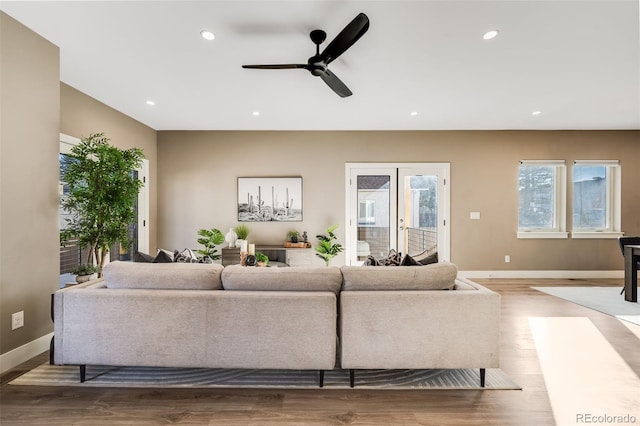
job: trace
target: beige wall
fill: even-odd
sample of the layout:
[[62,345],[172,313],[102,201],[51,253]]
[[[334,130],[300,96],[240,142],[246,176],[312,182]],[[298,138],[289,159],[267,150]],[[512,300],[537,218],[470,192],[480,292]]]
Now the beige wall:
[[[2,354],[50,333],[53,328],[50,316],[50,295],[58,286],[59,265],[58,206],[57,184],[58,180],[59,88],[59,49],[2,12],[0,13],[0,195],[0,350]],[[24,310],[24,327],[11,331],[11,314]]]
[[156,206],[157,188],[155,184],[157,173],[156,131],[149,127],[94,99],[66,84],[60,82],[61,120],[61,133],[79,138],[88,136],[92,133],[99,133],[104,132],[114,146],[124,149],[135,147],[143,149],[145,157],[149,160],[150,221],[149,225],[150,235],[150,247],[156,247],[156,225],[157,219]]
[[[622,227],[627,234],[640,234],[640,169],[636,166],[640,153],[640,131],[418,131],[396,132],[286,132],[160,131],[158,138],[158,246],[170,249],[197,248],[196,231],[200,228],[217,227],[224,232],[236,224],[237,176],[303,176],[304,223],[253,223],[249,239],[258,243],[280,243],[290,228],[307,231],[311,237],[333,223],[340,223],[339,238],[344,243],[345,162],[451,162],[451,259],[463,270],[622,270],[623,262],[616,240],[520,240],[516,239],[517,217],[517,179],[519,159],[565,159],[569,167],[574,159],[620,159],[622,166]],[[469,220],[470,211],[481,211],[481,220]],[[504,254],[511,255],[511,263],[504,264]],[[341,256],[335,263],[345,262]]]

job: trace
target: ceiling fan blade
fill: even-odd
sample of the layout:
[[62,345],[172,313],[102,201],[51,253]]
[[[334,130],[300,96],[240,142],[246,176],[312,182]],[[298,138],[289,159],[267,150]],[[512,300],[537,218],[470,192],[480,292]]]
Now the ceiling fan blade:
[[365,34],[369,27],[369,19],[364,13],[360,13],[333,39],[320,55],[320,60],[328,64],[337,58],[356,42],[361,37]]
[[325,83],[337,94],[341,97],[347,97],[352,95],[352,93],[348,87],[334,74],[328,69],[320,76]]
[[242,68],[249,69],[307,69],[309,65],[305,64],[274,64],[272,65],[242,65]]

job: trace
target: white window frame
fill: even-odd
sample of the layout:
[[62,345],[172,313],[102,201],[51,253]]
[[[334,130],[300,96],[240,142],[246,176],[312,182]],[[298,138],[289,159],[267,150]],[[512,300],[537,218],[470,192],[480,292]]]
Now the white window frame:
[[[553,225],[551,228],[529,229],[520,229],[518,225],[517,239],[567,239],[569,234],[567,231],[566,222],[566,166],[564,160],[521,160],[518,169],[518,177],[521,166],[545,166],[555,168],[554,191],[554,212]],[[520,223],[519,217],[520,213],[518,208],[518,224]]]
[[[615,239],[625,234],[621,232],[621,166],[619,160],[574,160],[573,166],[587,165],[602,166],[607,166],[606,183],[606,202],[607,206],[605,224],[605,228],[601,229],[577,229],[573,227],[573,220],[571,234],[573,239]],[[572,218],[573,216],[573,204],[572,206]],[[573,186],[573,177],[571,180]]]

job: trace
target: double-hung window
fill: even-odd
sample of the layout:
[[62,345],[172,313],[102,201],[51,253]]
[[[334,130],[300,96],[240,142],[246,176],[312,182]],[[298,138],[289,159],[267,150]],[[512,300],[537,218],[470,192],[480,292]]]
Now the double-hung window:
[[522,160],[519,167],[518,184],[518,238],[567,238],[566,225],[566,168],[564,160]]
[[572,176],[573,189],[572,238],[616,238],[622,235],[621,231],[621,185],[619,160],[576,160],[573,165]]

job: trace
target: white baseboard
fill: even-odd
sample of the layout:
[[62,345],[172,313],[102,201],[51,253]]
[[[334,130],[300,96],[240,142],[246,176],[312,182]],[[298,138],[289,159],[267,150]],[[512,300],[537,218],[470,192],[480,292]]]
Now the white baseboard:
[[516,279],[520,278],[525,279],[599,279],[624,278],[624,270],[609,270],[579,271],[561,270],[557,271],[541,270],[527,271],[505,270],[503,271],[458,271],[461,276],[467,278],[507,278]]
[[49,350],[51,338],[53,337],[53,332],[52,332],[6,353],[0,355],[0,375],[28,360],[48,350]]

